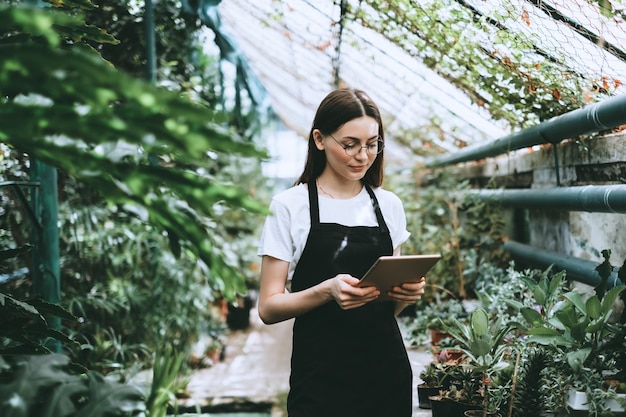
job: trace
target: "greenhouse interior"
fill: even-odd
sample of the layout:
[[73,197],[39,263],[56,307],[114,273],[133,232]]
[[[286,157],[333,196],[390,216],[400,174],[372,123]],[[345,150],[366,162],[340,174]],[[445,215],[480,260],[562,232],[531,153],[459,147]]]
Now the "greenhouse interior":
[[[411,367],[410,417],[626,416],[626,121],[626,4],[625,0],[1,0],[0,6],[0,415],[4,416],[166,416],[299,417],[297,392],[324,403],[322,392],[289,384],[303,365],[290,360],[305,326],[316,325],[309,310],[273,321],[259,318],[262,269],[291,267],[291,262],[258,253],[274,200],[315,176],[321,204],[323,190],[308,157],[321,149],[316,134],[331,136],[365,118],[378,130],[364,146],[351,156],[352,144],[334,139],[344,160],[366,157],[379,163],[383,189],[396,195],[405,213],[407,237],[401,242],[402,255],[440,255],[408,302],[361,303],[354,311],[381,311],[371,305],[386,305]],[[327,132],[314,123],[326,95],[348,89],[363,91],[379,110],[380,123],[370,115],[335,125]],[[377,219],[379,190],[370,191],[368,172],[352,182],[369,191]],[[311,307],[314,312],[328,306],[342,313],[339,299]],[[323,177],[339,161],[325,155]],[[368,411],[372,416],[404,417],[410,414]],[[303,202],[313,222],[313,200]],[[276,285],[266,272],[262,285]]]

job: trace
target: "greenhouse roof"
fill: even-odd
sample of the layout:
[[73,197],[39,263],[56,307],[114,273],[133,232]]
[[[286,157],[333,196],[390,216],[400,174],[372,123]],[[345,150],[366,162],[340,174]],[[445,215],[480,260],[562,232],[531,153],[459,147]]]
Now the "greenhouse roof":
[[272,107],[285,125],[307,138],[316,107],[327,93],[338,86],[361,88],[369,93],[383,111],[387,138],[413,150],[418,155],[433,149],[444,153],[475,143],[494,139],[610,96],[626,93],[626,6],[623,0],[388,0],[226,0],[218,4],[222,25],[241,50],[250,69],[267,93]]

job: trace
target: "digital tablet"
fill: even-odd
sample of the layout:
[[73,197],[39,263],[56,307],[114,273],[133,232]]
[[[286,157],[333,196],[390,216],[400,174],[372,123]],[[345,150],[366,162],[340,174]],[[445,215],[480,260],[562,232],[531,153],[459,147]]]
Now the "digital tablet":
[[378,288],[381,293],[377,300],[381,301],[390,299],[386,294],[392,287],[400,285],[406,282],[416,282],[426,275],[427,273],[441,258],[441,254],[425,254],[421,255],[380,256],[361,279],[358,285],[360,287],[374,286]]

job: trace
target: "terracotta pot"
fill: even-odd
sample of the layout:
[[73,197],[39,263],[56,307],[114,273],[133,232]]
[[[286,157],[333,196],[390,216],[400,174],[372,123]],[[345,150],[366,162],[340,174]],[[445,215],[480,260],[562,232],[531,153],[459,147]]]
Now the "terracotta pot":
[[453,348],[441,348],[437,346],[433,346],[433,354],[438,361],[442,362],[453,361],[458,362],[465,358],[465,354],[463,351]]
[[430,329],[430,333],[431,343],[433,346],[437,345],[444,339],[451,336],[450,335],[450,334],[442,330]]

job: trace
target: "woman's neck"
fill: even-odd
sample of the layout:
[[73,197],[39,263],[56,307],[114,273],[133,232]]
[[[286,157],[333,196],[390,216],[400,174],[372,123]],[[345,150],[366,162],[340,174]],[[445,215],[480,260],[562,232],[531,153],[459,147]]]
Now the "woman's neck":
[[354,197],[359,194],[363,186],[360,181],[350,181],[342,182],[334,181],[327,177],[323,177],[319,176],[316,181],[319,194],[332,199],[348,199]]

